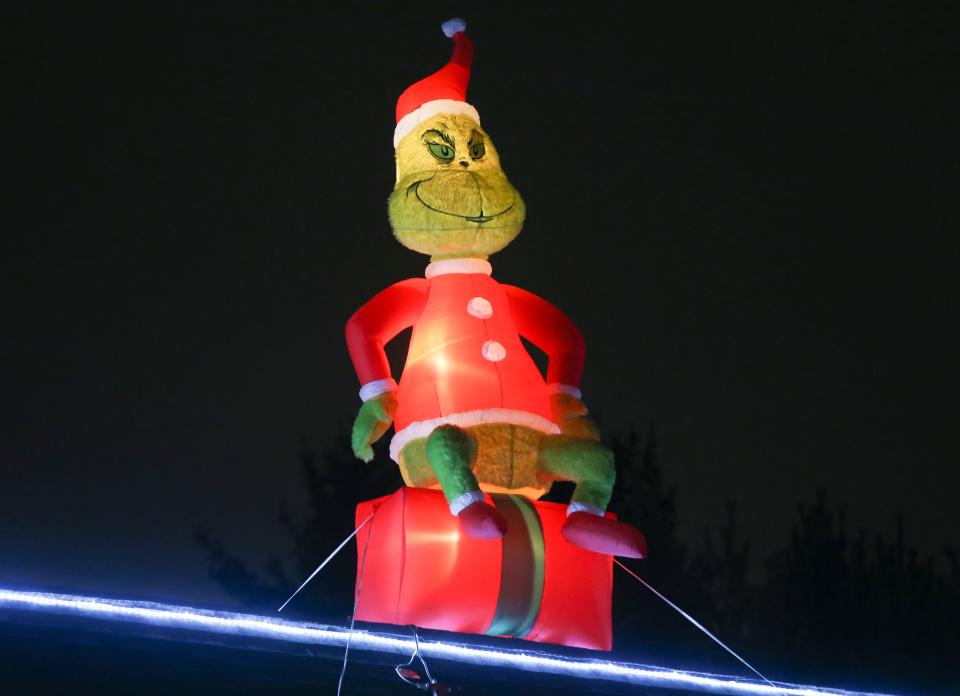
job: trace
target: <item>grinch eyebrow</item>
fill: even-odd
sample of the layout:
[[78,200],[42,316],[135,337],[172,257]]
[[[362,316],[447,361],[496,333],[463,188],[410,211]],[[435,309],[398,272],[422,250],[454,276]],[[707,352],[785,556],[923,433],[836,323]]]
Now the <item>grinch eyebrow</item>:
[[424,136],[430,134],[434,134],[438,136],[442,139],[448,144],[452,147],[455,145],[452,139],[445,133],[441,131],[435,129],[431,129],[424,132]]
[[471,133],[468,144],[473,144],[479,141],[483,141],[483,136],[477,130],[473,130]]

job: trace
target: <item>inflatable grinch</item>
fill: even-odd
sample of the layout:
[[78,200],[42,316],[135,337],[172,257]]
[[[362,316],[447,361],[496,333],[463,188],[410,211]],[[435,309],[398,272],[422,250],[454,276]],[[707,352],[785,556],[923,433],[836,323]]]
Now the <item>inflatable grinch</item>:
[[[615,483],[614,460],[588,416],[578,387],[585,359],[584,339],[574,323],[555,306],[526,290],[494,280],[489,257],[507,246],[521,231],[525,215],[524,202],[503,171],[497,151],[481,125],[478,111],[465,100],[474,48],[462,20],[453,19],[441,26],[454,45],[451,60],[440,70],[408,87],[397,100],[395,140],[396,184],[387,204],[394,237],[405,247],[431,257],[424,278],[407,279],[386,288],[361,307],[346,323],[346,340],[360,382],[362,403],[352,430],[352,444],[356,456],[367,462],[373,458],[372,445],[394,426],[389,455],[398,463],[407,487],[442,489],[451,515],[457,516],[462,532],[474,539],[499,539],[511,523],[485,493],[507,493],[536,500],[557,480],[576,483],[560,532],[567,543],[599,554],[644,557],[646,540],[638,530],[605,513]],[[384,346],[406,328],[413,328],[404,369],[398,383],[392,376]],[[544,376],[524,347],[522,336],[549,356]]]
[[[397,100],[395,138],[396,184],[387,204],[393,233],[403,246],[431,257],[424,278],[405,279],[381,291],[350,317],[345,333],[363,401],[353,426],[352,443],[356,456],[370,462],[374,444],[393,426],[390,456],[398,463],[406,485],[390,495],[358,503],[356,510],[358,553],[355,616],[357,620],[517,638],[604,650],[612,647],[612,556],[644,557],[644,535],[606,510],[614,487],[614,462],[581,400],[579,383],[585,359],[584,339],[574,323],[557,308],[529,291],[494,280],[489,257],[507,246],[521,231],[525,214],[524,201],[504,173],[496,150],[466,94],[474,48],[462,20],[450,20],[441,26],[453,43],[453,56],[442,69],[408,87]],[[384,346],[407,328],[413,328],[399,384],[392,375]],[[569,505],[538,500],[558,479],[576,483]],[[525,349],[524,337],[549,357],[544,376]]]

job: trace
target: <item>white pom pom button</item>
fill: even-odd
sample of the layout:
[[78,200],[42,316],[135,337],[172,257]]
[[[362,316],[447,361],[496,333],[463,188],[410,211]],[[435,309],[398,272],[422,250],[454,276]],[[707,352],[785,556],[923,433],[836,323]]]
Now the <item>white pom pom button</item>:
[[498,362],[503,360],[506,356],[506,349],[501,343],[491,340],[487,340],[482,346],[481,352],[484,359],[493,362]]
[[474,297],[467,303],[467,312],[472,316],[482,319],[489,319],[493,314],[493,309],[490,302],[484,298],[477,296],[479,297]]

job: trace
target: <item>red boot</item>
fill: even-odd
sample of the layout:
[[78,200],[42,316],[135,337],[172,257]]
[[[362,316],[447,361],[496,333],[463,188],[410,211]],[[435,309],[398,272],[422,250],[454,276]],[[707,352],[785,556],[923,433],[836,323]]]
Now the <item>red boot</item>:
[[561,530],[563,536],[568,542],[584,549],[603,554],[636,558],[646,557],[646,540],[642,533],[632,526],[613,519],[584,512],[573,512],[568,517]]
[[482,501],[477,501],[464,508],[458,515],[462,529],[469,536],[479,539],[496,539],[505,535],[507,528],[507,524],[501,513],[494,506]]

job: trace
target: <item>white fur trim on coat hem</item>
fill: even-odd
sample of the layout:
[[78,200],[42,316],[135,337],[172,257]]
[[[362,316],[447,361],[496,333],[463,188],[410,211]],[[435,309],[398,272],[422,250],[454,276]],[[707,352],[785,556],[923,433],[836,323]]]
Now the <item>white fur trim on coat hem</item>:
[[419,124],[440,113],[455,114],[464,114],[473,118],[479,126],[480,119],[476,108],[466,102],[449,99],[439,99],[426,102],[419,107],[403,116],[397,123],[393,140],[394,148],[398,146],[399,142]]
[[560,434],[560,428],[547,418],[530,412],[503,408],[491,408],[450,414],[432,419],[412,422],[393,436],[390,445],[390,456],[393,461],[399,462],[399,454],[404,445],[415,439],[428,436],[438,425],[449,424],[464,427],[489,423],[501,423],[529,427],[547,434]]

